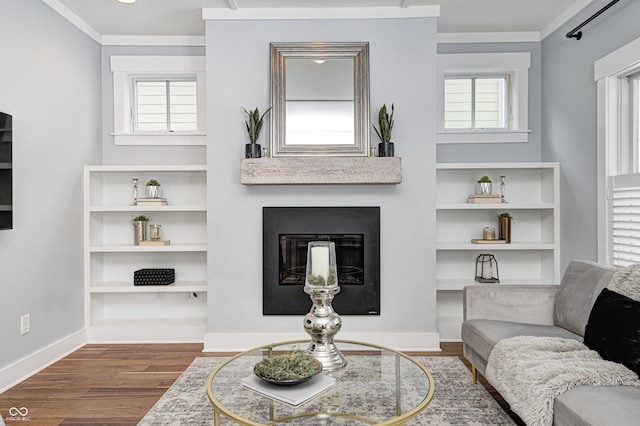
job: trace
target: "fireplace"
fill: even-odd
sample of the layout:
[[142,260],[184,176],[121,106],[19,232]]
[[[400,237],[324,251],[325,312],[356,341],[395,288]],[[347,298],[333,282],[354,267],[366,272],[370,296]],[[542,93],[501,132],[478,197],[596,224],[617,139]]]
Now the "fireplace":
[[380,224],[379,207],[263,207],[263,315],[303,315],[309,312],[311,305],[310,297],[303,292],[308,241],[329,240],[335,243],[340,293],[335,296],[332,306],[339,315],[380,315],[379,267],[380,249],[379,236]]

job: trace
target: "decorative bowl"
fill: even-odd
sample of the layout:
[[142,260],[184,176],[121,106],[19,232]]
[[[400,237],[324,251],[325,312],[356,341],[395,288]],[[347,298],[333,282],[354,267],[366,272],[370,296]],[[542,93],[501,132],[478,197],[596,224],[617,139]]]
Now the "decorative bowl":
[[[254,374],[266,382],[280,386],[290,386],[306,382],[321,372],[323,368],[322,363],[311,356],[306,354],[288,353],[281,355],[277,355],[270,358],[266,358],[254,365]],[[292,356],[298,358],[295,363],[290,362]]]

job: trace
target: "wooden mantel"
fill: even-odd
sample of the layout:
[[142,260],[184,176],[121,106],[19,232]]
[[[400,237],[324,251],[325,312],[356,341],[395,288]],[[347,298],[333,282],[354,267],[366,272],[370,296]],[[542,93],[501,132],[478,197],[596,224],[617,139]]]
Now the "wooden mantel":
[[402,180],[402,165],[400,157],[288,157],[286,158],[270,158],[242,159],[240,180],[242,185],[283,185],[302,184],[306,185],[325,184],[399,184]]

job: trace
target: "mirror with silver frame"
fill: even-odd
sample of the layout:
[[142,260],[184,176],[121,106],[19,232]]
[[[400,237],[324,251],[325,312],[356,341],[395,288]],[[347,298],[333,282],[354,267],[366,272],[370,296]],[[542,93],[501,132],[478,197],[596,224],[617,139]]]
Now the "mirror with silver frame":
[[329,43],[311,42],[307,43],[271,43],[271,127],[270,156],[277,157],[314,156],[369,156],[369,64],[368,43]]

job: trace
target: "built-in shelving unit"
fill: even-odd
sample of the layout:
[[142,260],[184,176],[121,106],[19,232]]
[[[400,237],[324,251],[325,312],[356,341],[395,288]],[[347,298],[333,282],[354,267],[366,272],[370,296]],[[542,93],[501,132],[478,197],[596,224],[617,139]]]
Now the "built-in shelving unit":
[[[555,163],[441,163],[437,166],[436,231],[436,275],[438,331],[442,340],[459,340],[462,317],[462,290],[465,285],[479,284],[475,279],[475,259],[481,253],[492,254],[497,258],[500,284],[559,284],[559,165]],[[508,211],[514,218],[512,229],[512,242],[508,244],[472,244],[471,239],[482,238],[482,228],[486,226],[498,227],[497,214]],[[467,197],[475,193],[476,182],[483,175],[489,176],[493,183],[493,194],[500,194],[500,176],[505,176],[505,204],[467,204]]]
[[[206,332],[207,302],[206,183],[206,166],[86,166],[84,171],[85,241],[85,318],[89,342],[185,342],[202,341]],[[134,245],[132,218],[143,214],[151,217],[150,223],[162,224],[162,240],[171,240],[169,246],[144,246]],[[175,268],[176,282],[168,286],[133,286],[134,271],[144,268]],[[157,179],[162,185],[162,196],[168,200],[168,206],[134,206],[133,178],[138,178],[138,197],[144,197],[144,183],[150,179]]]

